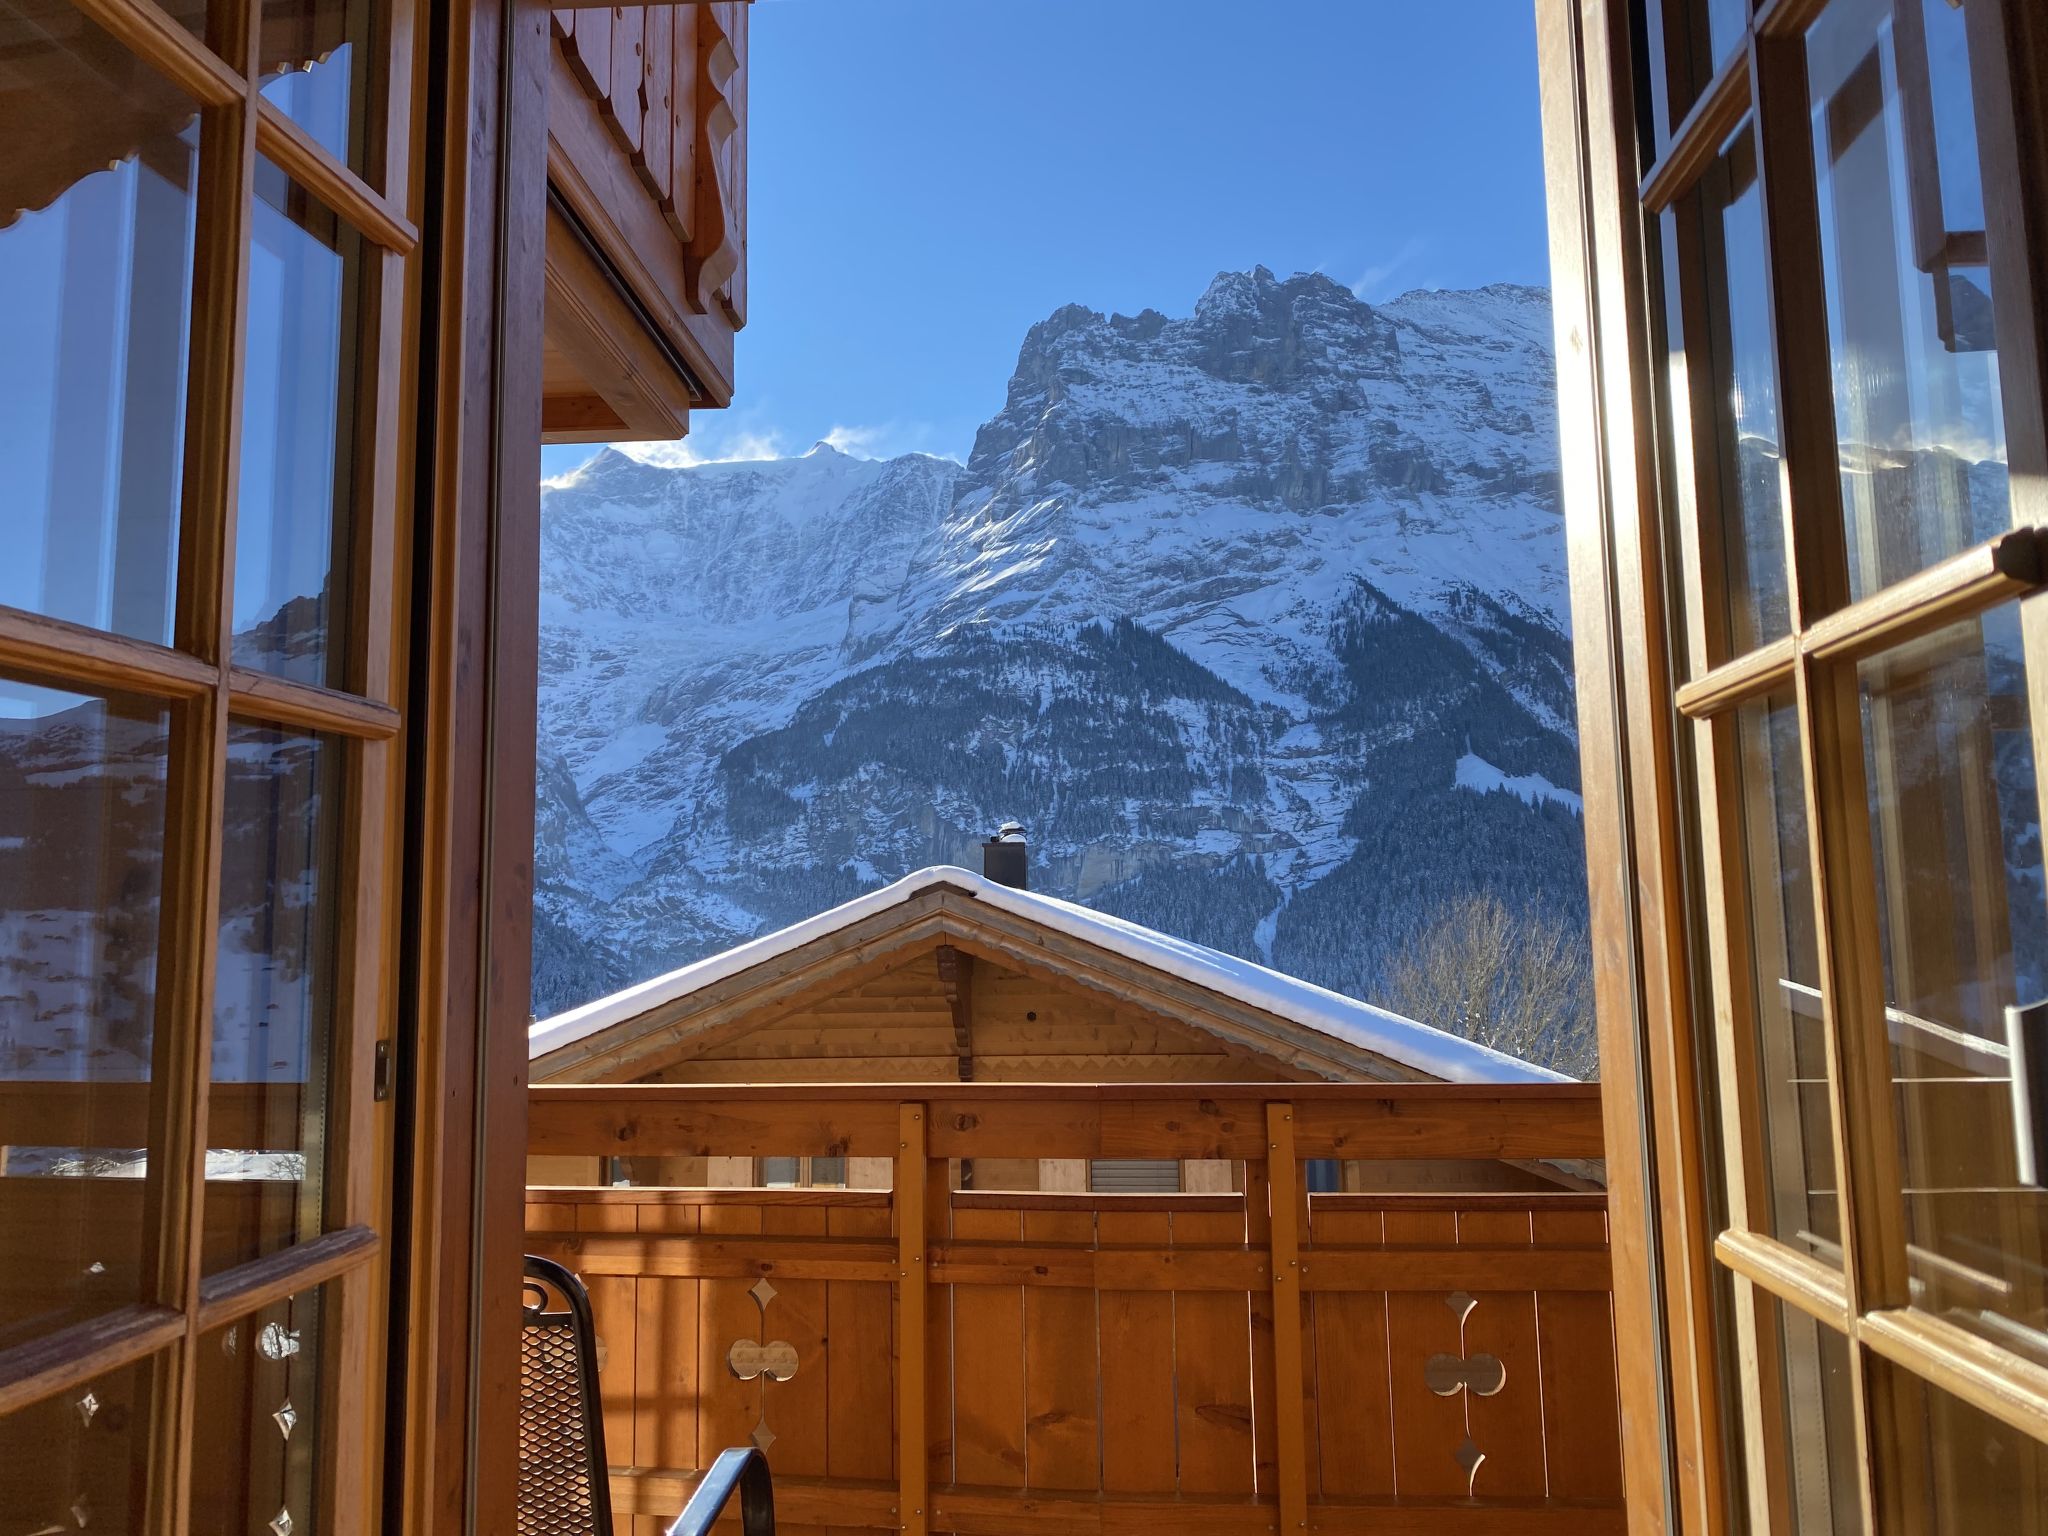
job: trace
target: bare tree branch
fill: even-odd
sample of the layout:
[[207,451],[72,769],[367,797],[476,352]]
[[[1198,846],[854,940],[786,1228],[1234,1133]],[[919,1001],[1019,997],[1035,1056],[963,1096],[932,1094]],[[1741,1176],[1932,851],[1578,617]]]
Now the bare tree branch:
[[1490,892],[1469,891],[1443,902],[1426,917],[1409,943],[1386,967],[1386,1005],[1406,1016],[1579,1079],[1597,1076],[1598,1060],[1591,994],[1590,956],[1583,935],[1539,909],[1512,911]]

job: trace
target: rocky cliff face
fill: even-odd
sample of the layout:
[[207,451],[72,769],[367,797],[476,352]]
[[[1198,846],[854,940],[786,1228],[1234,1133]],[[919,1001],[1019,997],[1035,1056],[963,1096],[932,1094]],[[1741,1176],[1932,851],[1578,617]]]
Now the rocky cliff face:
[[1061,309],[1026,335],[1003,410],[982,428],[966,466],[921,456],[862,462],[821,447],[798,459],[663,471],[608,451],[544,497],[543,744],[535,1010],[542,1015],[787,922],[929,862],[976,862],[975,843],[1008,816],[1030,827],[1034,884],[1370,998],[1388,955],[1431,903],[1469,884],[1577,914],[1584,905],[1547,297],[1523,287],[1414,295],[1371,307],[1325,277],[1259,270],[1219,275],[1186,319]]

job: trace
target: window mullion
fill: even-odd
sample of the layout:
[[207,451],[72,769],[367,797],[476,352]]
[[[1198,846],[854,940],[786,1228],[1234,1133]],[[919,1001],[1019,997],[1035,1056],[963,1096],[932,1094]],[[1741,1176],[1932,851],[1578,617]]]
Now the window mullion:
[[179,647],[215,667],[214,687],[181,707],[174,718],[160,946],[151,1152],[161,1158],[151,1215],[155,1301],[185,1314],[185,1333],[156,1377],[146,1529],[153,1536],[184,1536],[189,1527],[201,1302],[207,1132],[229,708],[235,510],[239,479],[242,390],[255,155],[257,23],[255,0],[213,7],[210,44],[241,70],[248,92],[239,103],[209,109],[202,118],[188,412],[176,626]]
[[[1906,1293],[1903,1197],[1892,1111],[1887,1043],[1883,1028],[1884,981],[1855,665],[1801,655],[1794,672],[1807,816],[1846,1295],[1850,1313],[1900,1304]],[[1782,446],[1780,469],[1794,634],[1848,603],[1850,588],[1834,422],[1824,276],[1803,40],[1797,36],[1754,36],[1750,56]],[[1861,1346],[1849,1350],[1862,1519],[1867,1529],[1891,1529],[1909,1497],[1902,1484],[1910,1463],[1895,1453],[1906,1429],[1880,1391]]]

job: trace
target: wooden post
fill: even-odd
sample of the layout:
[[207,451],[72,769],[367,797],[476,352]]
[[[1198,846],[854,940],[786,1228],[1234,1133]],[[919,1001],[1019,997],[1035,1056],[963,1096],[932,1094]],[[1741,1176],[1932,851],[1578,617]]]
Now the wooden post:
[[927,1343],[927,1118],[924,1104],[907,1102],[899,1105],[899,1147],[896,1160],[893,1198],[898,1252],[898,1304],[895,1348],[897,1406],[898,1530],[913,1536],[925,1536],[928,1510]]
[[1302,1341],[1302,1289],[1300,1260],[1301,1168],[1296,1155],[1292,1104],[1283,1101],[1266,1105],[1269,1139],[1267,1182],[1273,1335],[1274,1391],[1279,1530],[1282,1536],[1307,1529],[1306,1451]]

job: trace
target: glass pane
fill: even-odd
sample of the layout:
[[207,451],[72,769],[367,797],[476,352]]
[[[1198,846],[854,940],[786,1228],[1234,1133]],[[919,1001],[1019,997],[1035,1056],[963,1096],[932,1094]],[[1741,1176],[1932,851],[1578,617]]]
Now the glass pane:
[[[1880,1361],[1876,1364],[1889,1388],[1901,1395],[1900,1418],[1926,1432],[1909,1437],[1905,1449],[1911,1461],[1884,1470],[1887,1478],[1909,1492],[1906,1527],[1936,1536],[1973,1536],[2036,1529],[2044,1499],[2048,1499],[2048,1450],[2030,1437],[1899,1368]],[[1925,1511],[1924,1521],[1915,1518],[1917,1506]]]
[[1768,1305],[1780,1348],[1780,1375],[1785,1441],[1782,1457],[1786,1473],[1785,1499],[1792,1517],[1791,1528],[1805,1536],[1855,1536],[1862,1528],[1848,1340],[1841,1334],[1759,1291],[1759,1306]]
[[[2022,1182],[2007,1009],[2048,998],[2048,908],[2044,908],[2041,827],[2024,656],[2016,608],[2008,608],[1863,663],[1860,672],[1874,854],[1911,1269],[1918,1303],[2047,1362],[2048,1193]],[[2027,1041],[2048,1050],[2048,1034]]]
[[1671,98],[1668,106],[1669,126],[1675,130],[1709,85],[1721,66],[1733,60],[1743,43],[1750,10],[1749,0],[1664,0],[1665,50],[1670,67]]
[[163,709],[139,702],[92,698],[0,680],[0,1349],[139,1299],[169,721]]
[[316,1528],[316,1489],[321,1431],[319,1423],[323,1369],[322,1312],[329,1286],[284,1299],[203,1337],[197,1354],[196,1415],[206,1434],[201,1452],[192,1459],[191,1530],[252,1536],[309,1536]]
[[153,1363],[145,1360],[107,1374],[0,1419],[0,1532],[13,1533],[125,1532],[143,1530],[145,1467],[150,1441]]
[[0,0],[0,28],[7,40],[0,83],[0,341],[0,460],[7,468],[6,495],[0,499],[0,603],[160,643],[171,640],[191,302],[197,107],[69,6],[23,6]]
[[230,728],[209,1130],[206,1266],[210,1273],[320,1234],[322,1227],[328,1093],[332,1058],[338,962],[340,780],[346,749],[339,741],[239,723]]
[[1780,437],[1764,231],[1753,134],[1746,123],[1705,175],[1697,192],[1705,314],[1710,333],[1688,354],[1711,361],[1715,416],[1702,424],[1697,454],[1703,481],[1717,492],[1718,507],[1702,502],[1703,536],[1712,537],[1718,521],[1727,596],[1727,655],[1710,658],[1714,663],[1740,655],[1789,632],[1788,578],[1780,482]]
[[1740,824],[1749,913],[1760,1125],[1765,1187],[1750,1196],[1753,1226],[1830,1263],[1841,1263],[1814,908],[1797,713],[1790,695],[1775,695],[1743,706],[1735,718],[1741,769]]
[[370,8],[366,0],[326,3],[321,0],[264,0],[261,10],[261,92],[338,160],[360,171],[368,68],[357,68],[357,60],[366,58]]
[[1964,15],[1940,0],[1833,0],[1807,36],[1827,309],[1852,594],[1859,598],[2010,526],[2006,455],[1979,161],[1974,133]]
[[355,414],[357,314],[362,242],[336,216],[267,161],[258,160],[234,598],[235,662],[305,682],[345,687],[344,648]]
[[1706,0],[1706,5],[1711,57],[1717,66],[1728,59],[1743,38],[1748,21],[1748,0]]

